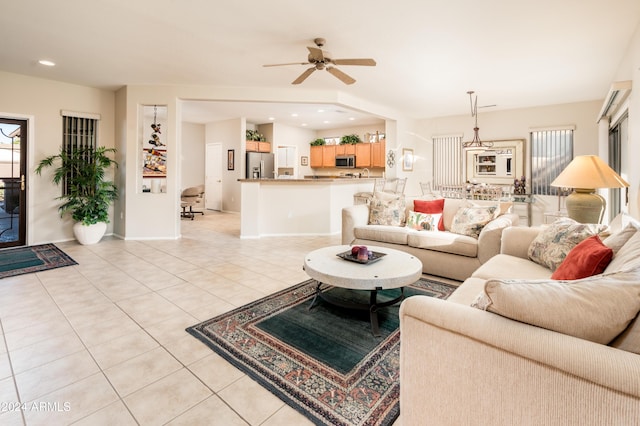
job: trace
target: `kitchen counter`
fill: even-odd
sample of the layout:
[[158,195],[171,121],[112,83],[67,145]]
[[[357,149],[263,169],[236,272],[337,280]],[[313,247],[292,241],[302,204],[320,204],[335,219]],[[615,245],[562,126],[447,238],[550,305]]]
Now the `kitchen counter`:
[[341,231],[341,222],[342,208],[353,205],[355,194],[361,192],[373,192],[374,178],[321,177],[323,178],[288,179],[239,179],[241,186],[241,238],[258,238],[266,236],[305,235],[338,235]]
[[365,178],[341,177],[317,176],[319,177],[291,178],[263,179],[238,179],[239,182],[258,182],[266,184],[273,183],[325,183],[329,182],[336,183],[356,183],[360,182],[365,183],[372,183],[376,179],[375,177]]

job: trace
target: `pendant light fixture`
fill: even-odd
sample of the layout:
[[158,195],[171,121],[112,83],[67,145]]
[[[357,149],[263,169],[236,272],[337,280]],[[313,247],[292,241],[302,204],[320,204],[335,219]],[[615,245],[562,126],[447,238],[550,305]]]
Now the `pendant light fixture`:
[[491,142],[482,142],[479,137],[479,131],[477,115],[477,95],[473,97],[475,91],[468,91],[467,93],[470,99],[471,113],[475,119],[474,136],[472,141],[462,143],[465,149],[478,149],[491,148],[494,144]]

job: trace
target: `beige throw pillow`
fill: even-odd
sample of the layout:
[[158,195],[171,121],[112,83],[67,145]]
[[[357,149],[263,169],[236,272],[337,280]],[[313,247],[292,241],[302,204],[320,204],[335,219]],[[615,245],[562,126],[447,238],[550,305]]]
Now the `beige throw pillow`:
[[380,192],[375,192],[369,206],[369,224],[374,225],[404,226],[405,222],[405,216],[406,204],[404,195],[391,194]]
[[598,343],[607,344],[623,332],[640,310],[640,270],[600,275],[571,281],[525,280],[490,280],[486,282],[484,292],[473,302],[472,306],[518,321]]
[[493,206],[487,206],[463,207],[458,210],[455,215],[450,229],[452,233],[469,236],[477,239],[484,226],[496,217],[499,208],[495,205]]
[[607,229],[606,225],[590,224],[583,224],[569,218],[561,218],[542,230],[529,246],[528,253],[528,257],[533,261],[554,271],[558,268],[566,256],[578,243],[591,236],[599,234]]

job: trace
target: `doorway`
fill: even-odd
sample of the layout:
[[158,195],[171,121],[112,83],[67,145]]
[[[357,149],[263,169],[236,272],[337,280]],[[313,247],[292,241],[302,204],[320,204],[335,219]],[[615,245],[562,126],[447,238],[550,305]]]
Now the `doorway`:
[[0,118],[0,248],[16,247],[26,245],[26,203],[26,190],[27,184],[26,180],[27,136],[27,120]]
[[205,183],[205,208],[209,210],[213,210],[222,211],[222,165],[223,161],[222,156],[222,143],[207,143],[206,146]]

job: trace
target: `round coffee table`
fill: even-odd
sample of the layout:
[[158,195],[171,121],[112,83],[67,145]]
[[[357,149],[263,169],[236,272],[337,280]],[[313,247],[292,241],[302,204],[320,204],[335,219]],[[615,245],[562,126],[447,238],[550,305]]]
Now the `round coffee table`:
[[[317,281],[316,294],[309,308],[313,307],[318,297],[336,306],[354,309],[364,309],[370,311],[370,319],[373,335],[380,336],[377,309],[400,302],[404,297],[404,287],[417,281],[422,275],[422,262],[414,256],[401,251],[384,247],[368,246],[371,251],[386,254],[381,258],[373,263],[363,264],[343,259],[337,255],[351,250],[351,246],[347,245],[327,247],[310,252],[305,256],[304,269],[311,278]],[[370,291],[369,304],[360,304],[347,302],[333,298],[325,291],[330,287],[338,287],[348,289]],[[401,295],[397,298],[387,302],[377,303],[377,292],[381,290],[401,288]]]

